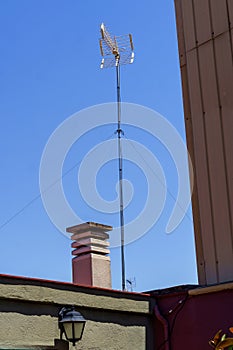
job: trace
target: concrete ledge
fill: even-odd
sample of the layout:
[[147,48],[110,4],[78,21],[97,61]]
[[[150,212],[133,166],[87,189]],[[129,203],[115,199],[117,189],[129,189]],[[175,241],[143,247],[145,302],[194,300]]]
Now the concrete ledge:
[[221,291],[233,289],[233,282],[229,282],[231,283],[226,283],[220,284],[204,287],[198,288],[191,290],[188,291],[188,294],[191,296],[206,294],[210,293],[221,292]]
[[150,300],[133,300],[126,297],[124,299],[124,294],[117,297],[111,296],[111,290],[108,296],[102,295],[95,295],[94,298],[92,293],[88,294],[88,290],[84,292],[65,290],[60,290],[42,286],[13,284],[0,284],[0,299],[4,299],[33,302],[51,304],[65,305],[67,304],[90,308],[105,310],[110,310],[142,314],[150,314]]

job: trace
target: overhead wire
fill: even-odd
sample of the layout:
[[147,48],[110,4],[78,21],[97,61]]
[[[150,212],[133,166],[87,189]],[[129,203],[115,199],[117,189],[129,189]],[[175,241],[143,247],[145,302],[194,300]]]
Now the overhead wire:
[[[77,167],[79,166],[82,161],[81,159],[80,161],[76,163],[66,171],[57,179],[52,183],[45,189],[43,190],[37,195],[28,202],[20,209],[17,211],[5,221],[0,225],[0,230],[1,230],[11,222],[18,216],[23,212],[35,202],[39,199],[41,198],[42,194],[47,192],[66,176],[73,170]],[[114,136],[114,133],[111,133],[111,135],[104,139],[103,142],[110,139]],[[107,152],[109,151],[108,149]]]
[[[176,202],[176,198],[173,194],[169,189],[170,188],[165,187],[164,183],[162,181],[151,166],[140,153],[135,147],[133,143],[130,139],[128,139],[125,132],[124,133],[123,137],[131,144],[132,148],[134,148],[135,151],[149,168],[153,174],[154,174],[156,178],[160,183],[162,185],[166,188],[167,191],[171,198]],[[184,213],[185,216],[192,222],[193,222],[192,216],[191,218],[177,200],[177,204]]]
[[[33,198],[20,209],[17,211],[4,222],[0,225],[0,230],[4,228],[7,225],[25,210],[29,207],[35,202],[39,199],[41,198],[41,193],[40,193]],[[138,151],[135,147],[131,140],[127,137],[125,131],[122,136],[129,142],[129,143],[135,151],[152,172],[158,181],[164,186],[164,184],[151,166],[146,160]],[[70,168],[59,178],[52,183],[52,184],[42,191],[42,193],[44,193],[48,191],[66,176],[82,162],[82,160],[76,163]],[[168,187],[167,189],[168,193],[173,200],[176,201],[175,197],[169,189]],[[112,134],[103,140],[104,141],[105,141],[112,138],[113,137],[115,133],[110,133]],[[194,221],[193,220],[185,211],[185,216],[192,222]],[[177,203],[180,208],[180,209],[184,211],[184,209],[180,204],[178,201]]]

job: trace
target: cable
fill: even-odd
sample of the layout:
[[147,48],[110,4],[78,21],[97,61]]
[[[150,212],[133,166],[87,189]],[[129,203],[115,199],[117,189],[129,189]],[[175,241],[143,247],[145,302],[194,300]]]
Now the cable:
[[170,338],[171,338],[175,325],[177,318],[180,313],[184,307],[185,304],[189,296],[188,294],[187,294],[184,299],[183,299],[179,301],[179,305],[181,305],[181,307],[179,308],[172,321],[172,323],[170,331]]
[[[3,223],[0,226],[0,230],[1,230],[17,217],[19,215],[30,206],[39,199],[41,198],[42,193],[45,193],[51,189],[54,185],[60,181],[74,169],[83,161],[81,160],[75,164],[65,172],[64,173],[63,175],[56,180],[49,186],[38,194],[38,195],[33,198],[25,205],[20,209],[17,211]],[[114,133],[110,133],[112,134],[103,140],[104,141],[108,140],[114,136]]]
[[[167,339],[166,339],[159,345],[157,350],[161,350],[162,348],[166,343],[171,341],[172,336],[173,332],[176,322],[178,316],[182,310],[189,296],[188,294],[187,294],[184,299],[179,300],[178,304],[176,304],[174,308],[169,310],[166,314],[166,315],[170,315],[171,314],[176,310],[178,309],[178,310],[173,319],[171,325],[171,327],[169,327],[169,335]],[[167,320],[164,316],[165,315],[162,315],[165,320]],[[167,321],[168,323],[169,326],[169,322]]]
[[41,195],[40,193],[39,195],[38,195],[28,202],[26,205],[16,212],[2,224],[0,226],[0,230],[6,226],[8,224],[16,217],[21,213],[33,203],[42,196]]
[[[131,141],[131,140],[126,137],[125,133],[125,131],[123,136],[124,136],[134,149],[135,151],[140,157],[144,162],[150,169],[160,183],[160,184],[164,186],[165,189],[164,183],[163,183],[155,172],[153,168],[150,165],[137,150],[134,145]],[[183,208],[180,204],[181,203],[177,202],[178,205],[183,212],[185,212],[184,214],[193,224],[193,220]],[[167,189],[167,191],[174,201],[176,202],[176,199],[174,195],[170,192],[169,188],[165,188]]]
[[161,343],[157,350],[161,350],[164,345],[169,341],[169,338],[168,338],[162,343]]

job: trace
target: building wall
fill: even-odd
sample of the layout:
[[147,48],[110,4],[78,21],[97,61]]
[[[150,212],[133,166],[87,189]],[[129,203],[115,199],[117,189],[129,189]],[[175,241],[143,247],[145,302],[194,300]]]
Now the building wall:
[[196,246],[199,280],[200,284],[210,284],[233,280],[233,171],[233,139],[232,135],[233,125],[233,48],[232,38],[233,18],[233,0],[175,0],[178,38],[183,91],[184,108],[188,148],[193,162],[195,179],[193,198],[193,210]]
[[74,305],[78,311],[80,311],[87,321],[82,340],[77,343],[77,349],[83,350],[122,349],[150,350],[154,349],[153,340],[153,324],[152,320],[153,300],[147,295],[132,293],[127,293],[101,289],[84,287],[70,284],[48,282],[37,280],[16,278],[0,276],[0,349],[10,348],[13,349],[23,349],[27,347],[34,348],[39,346],[43,348],[54,346],[54,339],[59,338],[58,319],[58,313],[61,308],[66,305]]
[[[148,294],[130,293],[97,288],[80,286],[71,284],[0,275],[0,350],[10,349],[19,350],[27,349],[42,350],[68,350],[67,342],[59,342],[58,313],[63,306],[74,305],[87,320],[82,340],[76,344],[76,349],[83,350],[170,350],[197,349],[206,350],[210,349],[208,342],[220,328],[227,333],[229,327],[233,326],[232,321],[233,297],[233,283],[221,284],[209,287],[187,286],[174,287],[169,289],[153,291]],[[73,349],[72,344],[69,349]]]

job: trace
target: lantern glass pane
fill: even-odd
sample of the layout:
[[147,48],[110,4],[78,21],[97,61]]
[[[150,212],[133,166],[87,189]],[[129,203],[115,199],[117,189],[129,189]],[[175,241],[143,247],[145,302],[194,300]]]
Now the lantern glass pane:
[[84,325],[84,323],[82,322],[67,322],[63,324],[65,332],[66,338],[70,341],[74,340],[72,339],[77,339],[77,340],[81,338],[82,332]]

